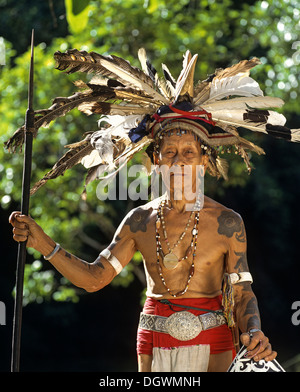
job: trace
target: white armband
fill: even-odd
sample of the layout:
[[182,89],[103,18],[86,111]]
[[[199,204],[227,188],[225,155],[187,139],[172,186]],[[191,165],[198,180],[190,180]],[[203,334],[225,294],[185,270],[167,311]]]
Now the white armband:
[[123,268],[122,264],[120,262],[116,257],[112,255],[109,249],[104,249],[100,254],[100,256],[103,256],[111,265],[115,270],[117,274],[119,274]]
[[241,272],[239,273],[233,273],[229,274],[231,284],[233,284],[245,282],[250,282],[251,285],[253,282],[252,276],[250,272]]

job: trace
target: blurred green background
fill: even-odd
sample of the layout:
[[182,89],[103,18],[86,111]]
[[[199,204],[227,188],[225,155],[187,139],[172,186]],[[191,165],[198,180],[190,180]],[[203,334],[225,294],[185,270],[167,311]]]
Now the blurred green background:
[[[152,62],[160,73],[160,63],[166,63],[174,77],[180,73],[183,53],[187,50],[199,54],[195,80],[204,79],[217,68],[226,67],[246,58],[259,57],[262,63],[252,71],[252,75],[259,83],[265,94],[282,98],[286,103],[283,110],[290,128],[300,128],[299,102],[300,64],[300,0],[251,1],[245,2],[229,0],[101,0],[97,1],[55,0],[0,0],[0,112],[1,120],[0,143],[0,203],[1,241],[0,300],[6,304],[7,324],[0,326],[0,371],[10,371],[10,359],[17,246],[12,239],[8,218],[12,211],[20,208],[23,158],[23,153],[9,154],[2,145],[23,124],[26,111],[31,29],[35,28],[35,78],[34,109],[47,108],[54,97],[71,95],[75,90],[72,80],[87,77],[81,74],[69,76],[54,69],[53,52],[74,48],[106,54],[113,53],[129,60],[138,67],[137,50],[144,46]],[[205,188],[207,195],[240,213],[245,221],[248,238],[248,262],[254,278],[253,289],[258,298],[264,331],[279,354],[277,359],[290,371],[300,370],[297,364],[300,353],[300,327],[292,324],[292,304],[300,299],[299,286],[300,275],[299,256],[300,145],[248,133],[248,137],[266,150],[266,157],[251,156],[255,169],[249,177],[244,165],[236,156],[230,157],[229,182],[206,177]],[[110,285],[97,293],[89,294],[72,286],[35,252],[29,250],[25,274],[21,359],[21,371],[136,371],[135,338],[145,283],[140,254],[136,254],[131,263]],[[83,201],[80,196],[84,186],[85,170],[79,165],[61,177],[49,182],[31,198],[30,213],[50,236],[71,252],[88,261],[93,261],[101,250],[109,244],[116,228],[126,213],[144,201],[100,201],[96,196],[96,182],[88,185],[87,200]],[[87,117],[75,110],[46,128],[41,128],[34,142],[32,183],[40,179],[65,152],[64,145],[80,140],[85,132],[97,130],[97,117]]]

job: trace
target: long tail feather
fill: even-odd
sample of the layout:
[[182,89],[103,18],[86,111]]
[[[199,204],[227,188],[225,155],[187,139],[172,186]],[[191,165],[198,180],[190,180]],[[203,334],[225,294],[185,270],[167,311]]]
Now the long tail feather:
[[67,71],[68,73],[79,72],[83,72],[99,74],[106,77],[114,79],[128,86],[133,86],[145,92],[157,100],[163,103],[167,103],[167,99],[162,95],[155,91],[152,79],[140,69],[131,65],[128,61],[114,55],[106,56],[100,55],[94,52],[88,53],[84,51],[79,51],[74,49],[65,53],[56,52],[54,56],[57,63],[57,69]]
[[215,71],[215,77],[219,79],[221,79],[234,76],[241,73],[246,73],[248,76],[250,70],[261,63],[259,59],[255,57],[250,60],[243,60],[238,63],[224,69],[219,69]]
[[[47,127],[53,121],[58,118],[66,115],[67,113],[75,108],[78,108],[85,104],[88,105],[94,102],[101,100],[111,99],[115,97],[115,93],[111,90],[103,90],[97,94],[94,93],[78,92],[68,97],[58,97],[53,100],[53,104],[47,109],[44,109],[35,111],[35,137],[40,127]],[[24,125],[17,130],[9,140],[5,143],[5,147],[10,151],[15,151],[19,147],[21,147],[24,141]]]
[[78,107],[80,111],[88,115],[94,114],[111,115],[133,115],[131,114],[141,115],[149,113],[153,113],[153,109],[149,108],[144,108],[141,106],[128,105],[124,105],[112,104],[104,102],[97,102],[93,103],[84,103]]
[[71,168],[80,163],[84,156],[90,154],[93,149],[93,147],[88,139],[80,146],[82,147],[71,149],[59,159],[50,171],[40,180],[36,183],[34,185],[30,192],[31,196],[32,195],[45,184],[48,180],[57,178],[58,176],[63,175],[65,171]]
[[[263,109],[268,108],[280,108],[285,103],[282,99],[274,97],[265,96],[255,97],[244,97],[222,100],[209,103],[205,103],[201,105],[202,108],[211,113],[215,111],[222,110],[235,110],[251,108]],[[195,110],[198,109],[196,105]]]

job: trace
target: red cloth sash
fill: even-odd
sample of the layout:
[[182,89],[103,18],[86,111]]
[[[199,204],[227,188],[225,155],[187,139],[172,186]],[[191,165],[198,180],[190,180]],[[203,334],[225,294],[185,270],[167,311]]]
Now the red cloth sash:
[[[181,341],[174,338],[168,334],[150,331],[138,328],[137,339],[137,353],[152,355],[152,351],[153,347],[167,348],[205,344],[210,344],[210,354],[216,354],[231,350],[235,353],[231,330],[230,330],[226,324],[218,327],[203,331],[195,338],[187,341]],[[175,312],[180,311],[187,310],[195,315],[199,315],[208,312],[191,309],[186,309],[178,307],[173,307],[173,311],[169,305],[163,304],[152,298],[147,298],[143,309],[143,313],[159,315],[167,317]],[[198,298],[172,299],[170,302],[182,305],[196,307],[211,310],[218,310],[222,309],[222,297],[221,295],[214,298]]]

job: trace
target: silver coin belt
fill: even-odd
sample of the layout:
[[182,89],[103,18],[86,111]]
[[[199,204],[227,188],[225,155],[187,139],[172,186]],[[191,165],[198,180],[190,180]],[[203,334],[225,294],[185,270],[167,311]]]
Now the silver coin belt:
[[197,316],[187,311],[181,311],[174,313],[168,317],[143,313],[140,314],[139,328],[140,328],[152,331],[166,333],[179,340],[184,341],[190,340],[198,336],[200,332],[226,324],[226,320],[221,310],[220,311],[207,313]]

